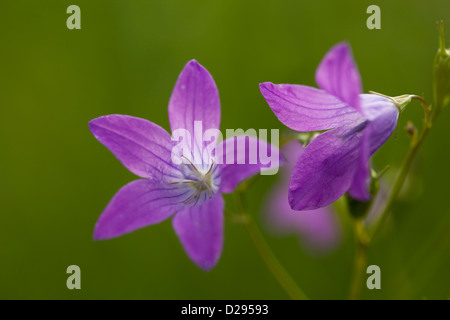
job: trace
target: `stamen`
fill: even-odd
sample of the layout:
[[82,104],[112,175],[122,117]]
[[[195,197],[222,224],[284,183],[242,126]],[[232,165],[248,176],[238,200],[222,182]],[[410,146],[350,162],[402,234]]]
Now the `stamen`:
[[209,185],[205,185],[206,187],[206,191],[207,189],[209,199],[211,199],[212,195],[212,190],[211,190]]
[[194,164],[186,157],[183,155],[181,156],[186,159],[189,163],[189,165],[193,168],[196,173],[201,174]]
[[181,183],[186,184],[192,184],[196,182],[197,181],[189,180],[185,180],[181,181],[169,182],[170,185],[179,184]]
[[189,198],[185,201],[184,200],[184,204],[188,204],[194,200],[198,198],[198,193],[195,194]]
[[214,160],[212,158],[211,160],[212,162],[210,167],[207,172],[206,175],[210,174],[210,173],[212,170],[214,164]]

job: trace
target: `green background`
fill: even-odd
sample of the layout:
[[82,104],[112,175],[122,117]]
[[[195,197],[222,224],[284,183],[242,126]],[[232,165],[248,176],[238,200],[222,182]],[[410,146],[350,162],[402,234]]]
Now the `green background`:
[[[372,90],[395,96],[407,93],[422,94],[430,102],[432,98],[432,63],[437,47],[437,20],[444,19],[450,36],[450,3],[446,1],[280,1],[182,0],[140,1],[39,1],[1,0],[0,8],[0,299],[284,299],[288,297],[266,268],[241,225],[226,221],[224,252],[217,267],[205,274],[186,257],[169,221],[111,240],[94,243],[92,236],[95,221],[118,188],[135,178],[90,134],[87,121],[101,115],[117,113],[146,118],[168,129],[167,104],[177,76],[187,61],[195,58],[211,72],[219,89],[222,107],[222,128],[273,128],[286,129],[275,117],[259,92],[258,82],[314,84],[314,72],[321,58],[332,45],[343,40],[350,42],[363,79],[364,91]],[[370,251],[368,262],[381,267],[382,290],[363,290],[363,298],[404,299],[448,299],[450,286],[449,231],[449,133],[450,111],[445,109],[421,150],[407,189],[396,204],[394,218],[375,241]],[[328,255],[312,255],[300,246],[295,236],[275,237],[264,231],[268,242],[287,269],[312,299],[343,299],[347,297],[352,270],[355,242],[346,215],[340,215],[344,236],[339,247]],[[375,167],[398,166],[408,147],[408,139],[403,128],[408,119],[420,127],[422,116],[419,103],[412,103],[401,119],[398,137],[390,139],[374,157]],[[263,176],[247,195],[248,209],[263,228],[260,205],[277,176]],[[65,269],[72,263],[81,267],[81,290],[67,290]],[[371,3],[381,6],[381,30],[368,30],[366,9]],[[81,7],[81,30],[68,30],[66,9],[71,3]]]

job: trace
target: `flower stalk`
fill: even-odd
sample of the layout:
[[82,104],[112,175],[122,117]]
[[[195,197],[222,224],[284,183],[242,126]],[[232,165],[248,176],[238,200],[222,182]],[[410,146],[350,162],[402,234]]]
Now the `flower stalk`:
[[357,240],[357,245],[354,266],[354,272],[350,290],[349,299],[355,300],[360,298],[362,289],[365,270],[367,263],[367,257],[370,243],[374,237],[385,223],[388,217],[394,202],[402,188],[416,155],[419,149],[431,128],[433,120],[431,108],[422,97],[414,95],[409,95],[409,99],[418,100],[422,105],[424,112],[424,125],[419,136],[416,130],[412,131],[410,147],[392,188],[387,202],[377,221],[369,232],[364,227],[362,219],[355,219],[355,232]]
[[354,264],[354,268],[353,277],[350,289],[349,300],[356,300],[360,298],[362,290],[364,279],[365,269],[367,265],[367,258],[370,239],[367,234],[363,224],[363,219],[356,219],[354,223],[355,234],[357,243]]
[[394,202],[402,188],[412,164],[419,149],[431,128],[432,122],[431,106],[427,104],[423,98],[415,95],[410,95],[410,99],[418,100],[423,106],[425,116],[423,128],[419,137],[416,131],[411,137],[410,149],[407,154],[395,181],[386,204],[377,221],[369,232],[364,227],[363,221],[364,213],[359,217],[354,215],[355,234],[357,241],[357,245],[354,263],[354,269],[353,278],[350,287],[349,299],[354,300],[359,299],[362,291],[364,275],[367,264],[367,259],[369,247],[374,237],[385,223],[388,217]]
[[242,224],[249,235],[251,239],[262,259],[275,278],[290,297],[294,300],[307,300],[308,298],[304,292],[300,288],[276,257],[263,237],[261,232],[258,227],[248,214],[246,214],[242,197],[242,191],[238,189],[234,194],[235,200],[238,210],[240,216],[245,218],[241,219]]
[[380,228],[385,222],[389,216],[390,210],[395,200],[402,188],[412,164],[415,157],[419,149],[426,137],[428,133],[431,128],[432,123],[431,110],[431,106],[427,104],[423,98],[417,96],[413,96],[413,98],[419,101],[422,105],[425,113],[424,124],[421,134],[417,137],[417,133],[412,136],[409,150],[402,165],[399,173],[395,181],[391,192],[388,200],[380,216],[380,217],[372,228],[370,235],[371,239],[376,235]]

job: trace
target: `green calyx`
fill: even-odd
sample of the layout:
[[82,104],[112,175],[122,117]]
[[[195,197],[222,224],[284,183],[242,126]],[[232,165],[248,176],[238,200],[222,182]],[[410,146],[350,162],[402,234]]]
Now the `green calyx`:
[[368,91],[372,94],[378,95],[386,98],[392,101],[393,104],[398,107],[400,114],[405,108],[412,100],[413,99],[417,97],[416,95],[406,94],[394,97],[389,96],[376,92],[372,91]]

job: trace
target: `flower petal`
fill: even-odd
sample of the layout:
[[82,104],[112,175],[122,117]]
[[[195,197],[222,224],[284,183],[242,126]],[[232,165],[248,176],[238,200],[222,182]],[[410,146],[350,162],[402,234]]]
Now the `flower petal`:
[[389,99],[375,94],[362,94],[361,96],[362,108],[367,118],[370,122],[370,126],[372,127],[371,142],[371,154],[372,154],[385,143],[396,127],[399,114],[398,109]]
[[98,240],[116,237],[144,227],[149,225],[158,223],[168,218],[180,208],[186,197],[183,191],[166,183],[157,183],[151,180],[145,179],[133,181],[121,188],[112,199],[100,217],[96,225],[94,233],[94,239]]
[[280,172],[281,176],[282,174],[282,179],[286,180],[287,183],[290,180],[291,174],[297,160],[303,152],[305,148],[303,147],[302,143],[298,140],[291,140],[284,144],[281,150],[285,160],[285,162]]
[[330,250],[338,244],[340,235],[338,222],[334,213],[330,207],[300,212],[292,210],[288,201],[289,178],[295,163],[298,157],[304,149],[298,141],[291,141],[282,147],[283,154],[287,156],[287,164],[280,169],[283,176],[278,184],[272,190],[268,198],[264,207],[266,212],[266,221],[271,230],[281,234],[293,233],[298,235],[302,244],[309,250],[316,252],[322,252]]
[[359,157],[353,181],[350,187],[349,192],[352,197],[360,201],[366,201],[370,200],[371,196],[369,192],[370,180],[370,147],[371,129],[369,125],[364,129],[359,148]]
[[287,195],[288,189],[288,184],[286,183],[285,187],[274,190],[269,198],[265,207],[267,212],[267,222],[272,230],[281,234],[289,234],[293,233],[297,235],[306,249],[316,252],[323,252],[331,249],[338,244],[340,235],[337,220],[334,213],[330,207],[326,207],[313,210],[299,211],[292,210],[289,204]]
[[193,138],[194,132],[194,121],[202,121],[202,133],[211,128],[218,129],[220,125],[220,101],[217,87],[210,73],[195,60],[191,60],[186,65],[179,76],[169,102],[169,119],[172,133],[177,129],[187,129]]
[[362,116],[351,107],[326,91],[307,86],[299,85],[280,84],[276,85],[268,82],[260,84],[260,90],[270,107],[277,117],[283,124],[292,129],[298,131],[313,131],[324,130],[347,125],[358,120]]
[[163,179],[167,176],[172,176],[177,175],[178,169],[172,162],[171,157],[171,152],[173,144],[170,135],[163,128],[151,122],[144,119],[123,115],[108,115],[94,119],[89,122],[89,127],[93,135],[113,153],[122,163],[127,169],[138,176],[146,178]]
[[358,131],[347,137],[343,138],[349,130],[355,129],[346,127],[331,130],[321,134],[310,143],[298,159],[293,171],[289,188],[289,203],[294,210],[309,210],[324,207],[335,201],[349,189],[353,179],[359,154],[359,149],[362,132]]
[[221,194],[216,196],[200,205],[187,207],[176,214],[172,221],[174,229],[182,244],[184,249],[191,260],[204,270],[209,270],[217,264],[221,254],[223,246],[223,218],[224,202]]
[[229,138],[219,143],[216,147],[216,156],[215,154],[216,163],[219,163],[221,183],[220,192],[225,193],[229,193],[233,191],[239,183],[253,175],[260,173],[265,174],[265,170],[274,169],[269,173],[275,174],[283,160],[278,148],[262,140],[255,137],[242,135]]
[[350,46],[346,43],[340,43],[331,48],[321,62],[316,72],[316,81],[318,85],[329,93],[339,98],[341,101],[346,103],[360,112],[363,112],[361,110],[359,96],[362,92],[362,85],[358,69],[353,59]]
[[392,134],[396,127],[398,119],[398,108],[388,99],[377,95],[369,94],[361,94],[362,107],[370,122],[364,130],[363,136],[360,147],[360,157],[358,161],[358,166],[351,186],[349,192],[352,197],[361,201],[368,201],[370,198],[369,190],[370,180],[370,168],[369,159],[387,140]]

